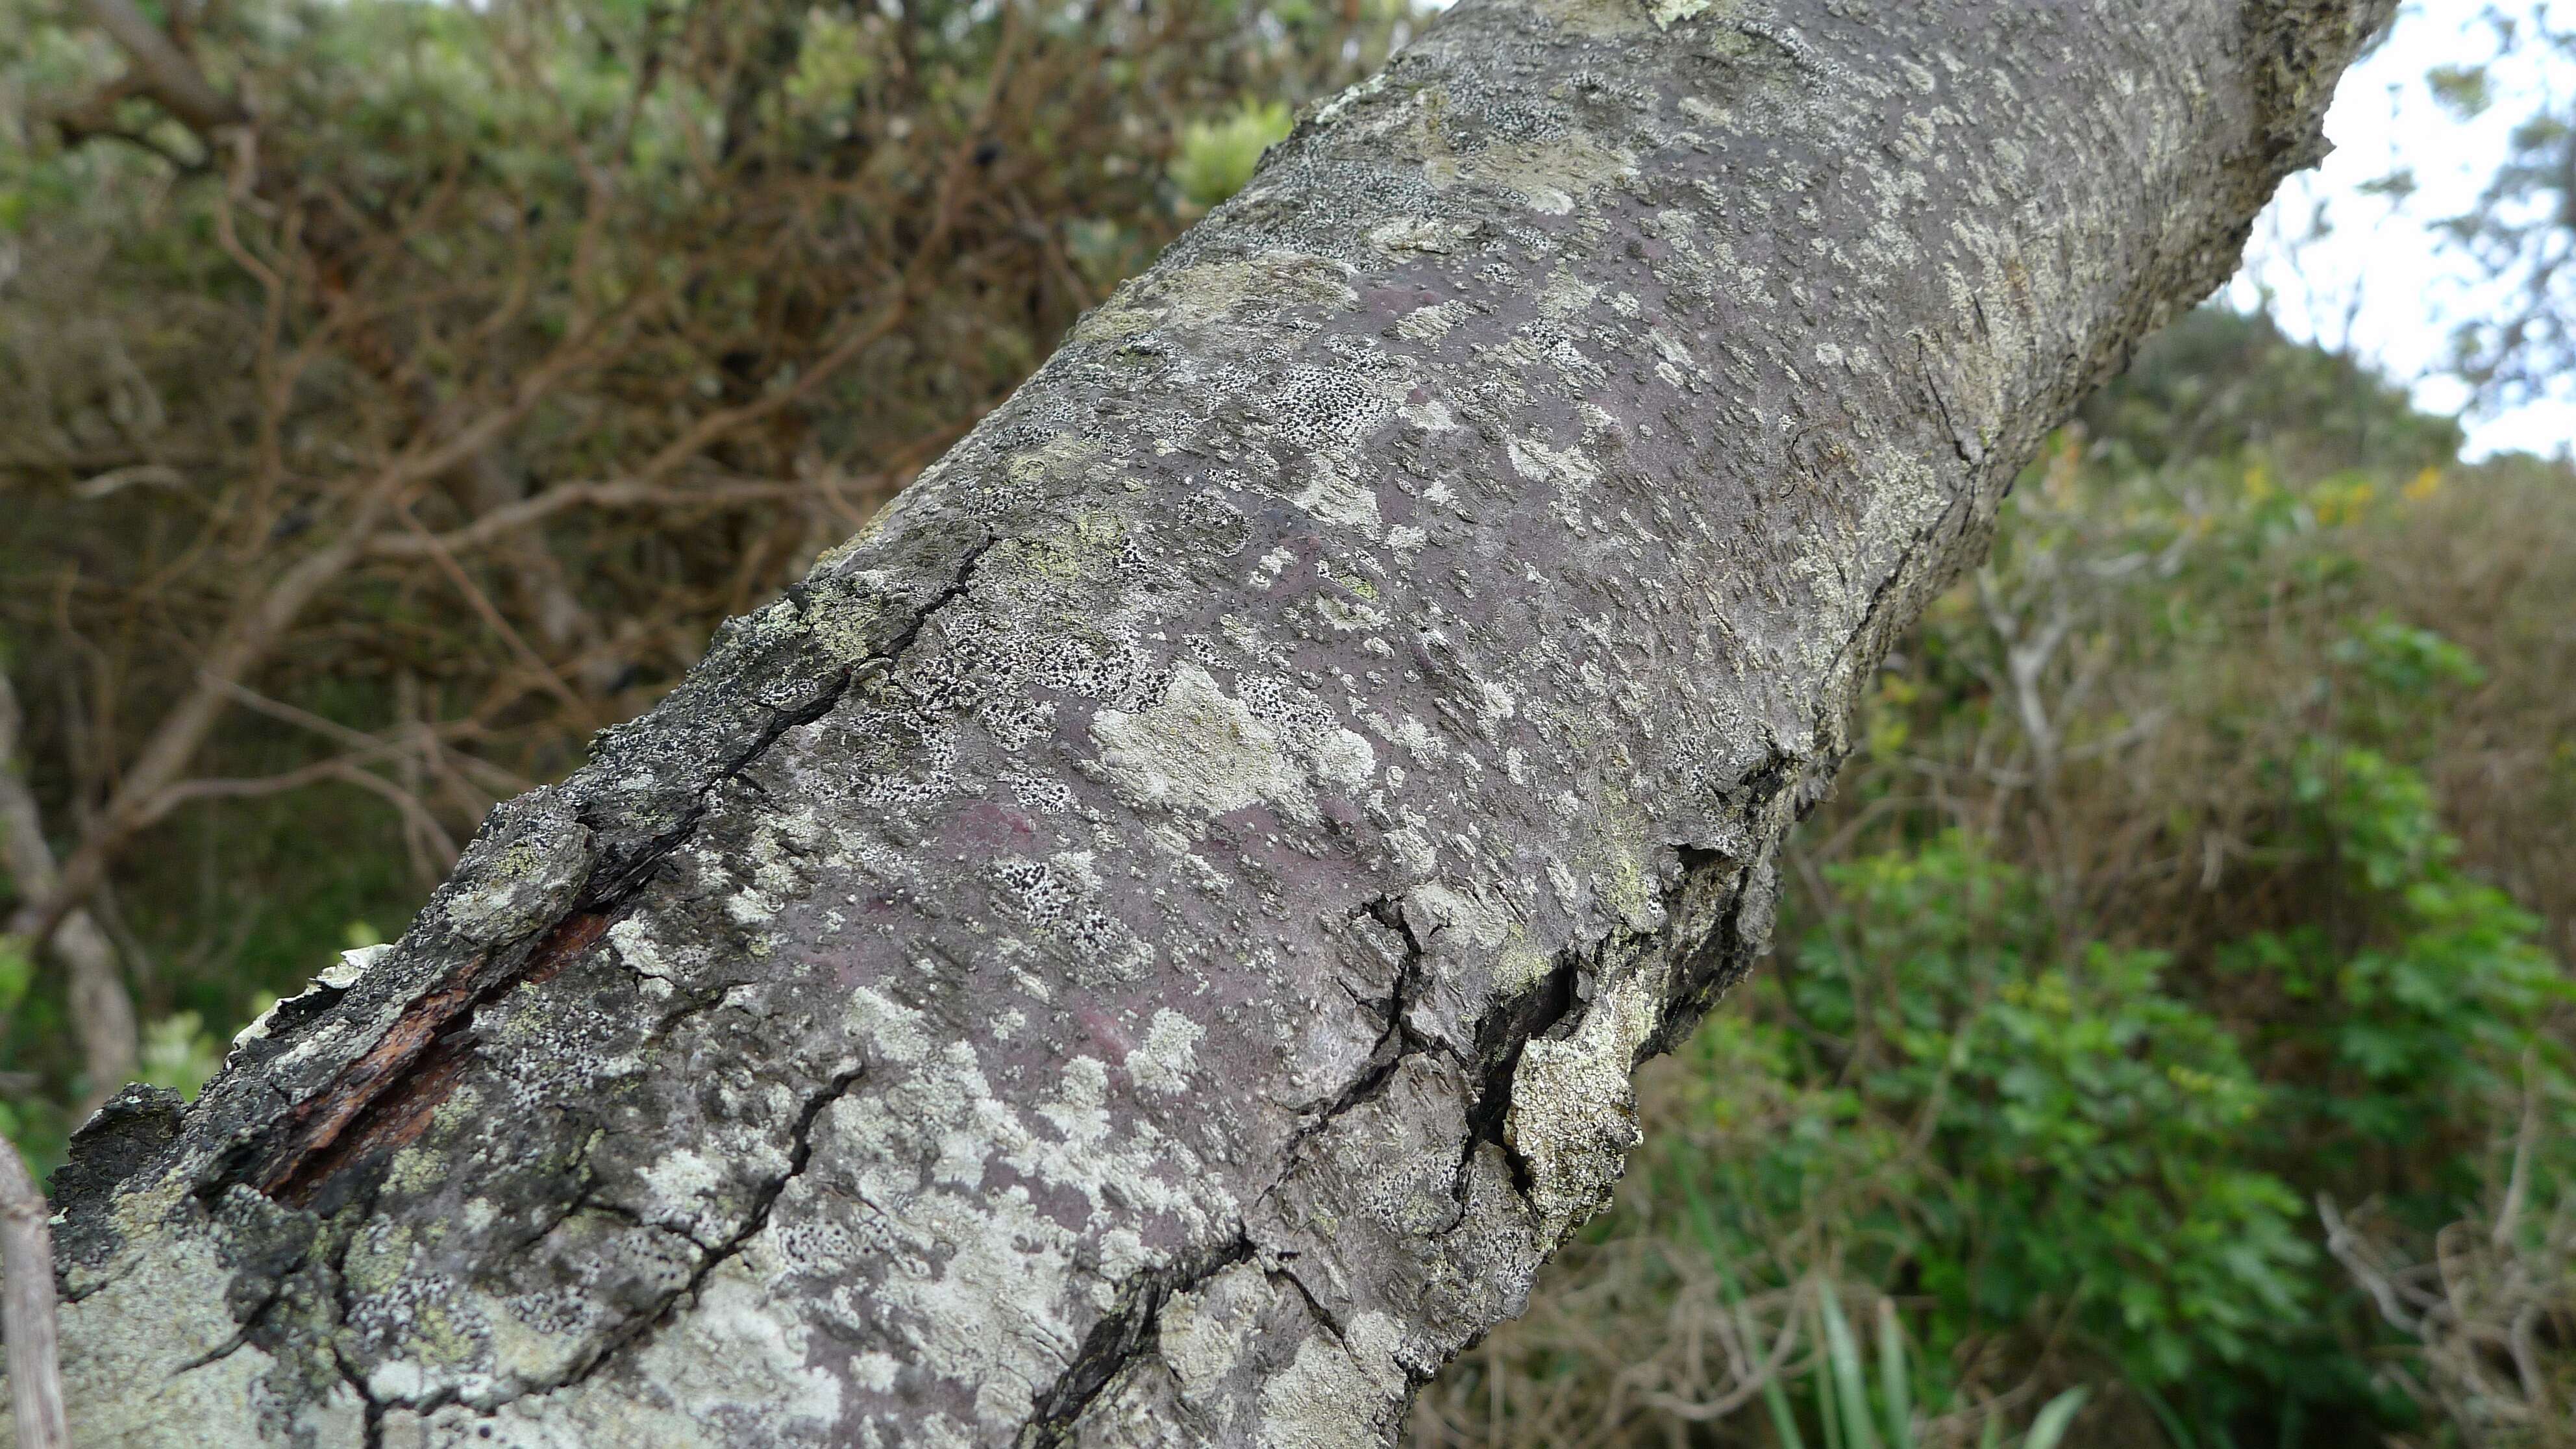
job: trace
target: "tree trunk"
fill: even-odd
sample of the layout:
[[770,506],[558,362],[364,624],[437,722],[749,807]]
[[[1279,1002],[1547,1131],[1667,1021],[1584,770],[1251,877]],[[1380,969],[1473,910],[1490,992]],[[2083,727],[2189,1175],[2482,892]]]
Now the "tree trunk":
[[[79,1107],[86,1114],[131,1078],[139,1060],[137,1024],[122,965],[108,935],[86,908],[68,910],[45,947],[67,967],[67,1004],[75,1034],[81,1045],[85,1082]],[[9,677],[0,669],[0,868],[22,900],[43,901],[58,892],[61,878],[34,795],[17,773],[25,718]]]
[[1465,0],[1383,74],[1310,114],[1249,186],[1079,325],[1031,383],[780,603],[726,626],[701,669],[568,782],[500,807],[405,939],[252,1027],[193,1110],[139,1090],[109,1105],[62,1176],[65,1379],[78,1443],[1379,1445],[1413,1388],[1520,1303],[1542,1258],[1605,1199],[1633,1140],[1630,1069],[1683,1035],[1763,947],[1782,832],[1828,787],[1853,705],[1889,642],[1990,537],[1996,502],[2045,434],[2142,334],[2222,280],[2279,175],[2314,158],[2331,81],[2390,0]]

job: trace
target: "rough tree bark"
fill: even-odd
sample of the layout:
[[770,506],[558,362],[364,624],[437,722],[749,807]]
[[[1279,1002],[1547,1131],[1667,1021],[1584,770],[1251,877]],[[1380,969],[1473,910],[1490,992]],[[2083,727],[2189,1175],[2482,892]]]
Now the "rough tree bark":
[[139,1090],[110,1103],[60,1179],[66,1386],[81,1443],[1376,1445],[1415,1385],[1520,1303],[1541,1259],[1605,1198],[1632,1141],[1631,1066],[1679,1038],[1754,958],[1770,923],[1778,842],[1845,751],[1845,717],[1889,641],[1989,538],[1996,501],[2047,430],[2145,332],[2222,280],[2277,177],[2315,157],[2330,84],[2390,0],[1466,0],[1378,77],[1308,115],[1249,187],[1083,323],[1021,392],[785,600],[726,627],[700,671],[570,781],[500,808],[409,934],[253,1026],[193,1110]]

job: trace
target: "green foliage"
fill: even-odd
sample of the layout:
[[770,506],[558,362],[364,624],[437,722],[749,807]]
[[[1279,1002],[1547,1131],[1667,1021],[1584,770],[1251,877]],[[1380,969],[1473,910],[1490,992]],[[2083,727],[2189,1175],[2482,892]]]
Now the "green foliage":
[[2576,995],[2576,984],[2538,943],[2542,922],[2502,892],[2465,876],[2455,864],[2459,843],[2441,828],[2433,795],[2421,775],[2366,747],[2304,741],[2290,768],[2293,824],[2311,858],[2329,863],[2342,908],[2329,917],[2251,935],[2218,951],[2220,970],[2264,984],[2272,997],[2246,1034],[2265,1059],[2282,1064],[2271,1110],[2278,1131],[2317,1182],[2356,1191],[2426,1191],[2437,1219],[2445,1203],[2474,1187],[2475,1126],[2526,1070],[2563,1085],[2570,1052],[2553,1019]]
[[2487,66],[2446,64],[2433,67],[2426,72],[2426,81],[2435,98],[2457,118],[2465,120],[2481,115],[2493,102],[2491,79]]
[[174,1091],[191,1101],[220,1067],[226,1044],[205,1030],[203,1019],[194,1011],[180,1012],[150,1024],[143,1030],[140,1054],[141,1080]]
[[1196,206],[1211,207],[1231,197],[1248,183],[1264,151],[1288,135],[1292,122],[1286,104],[1246,100],[1231,115],[1189,124],[1182,133],[1181,146],[1171,165],[1170,175],[1183,196]]
[[2327,658],[2356,682],[2343,727],[2357,738],[2405,746],[2422,741],[2422,727],[2438,720],[2444,703],[2457,692],[2473,689],[2484,681],[2485,672],[2465,648],[2430,630],[2408,625],[2381,611],[2329,649]]
[[[1884,1443],[1886,1449],[1915,1449],[1928,1443],[1925,1419],[1916,1413],[1915,1383],[1924,1379],[1935,1403],[1956,1403],[1963,1398],[1955,1384],[1940,1381],[1940,1361],[1916,1365],[1895,1301],[1882,1297],[1876,1301],[1876,1382],[1835,1290],[1827,1286],[1814,1294],[1813,1338],[1821,1344],[1822,1360],[1796,1380],[1777,1373],[1763,1380],[1760,1389],[1770,1427],[1781,1449],[1806,1449],[1805,1424],[1814,1423],[1828,1449],[1857,1449]],[[2055,1449],[2091,1392],[2080,1385],[2061,1392],[2040,1409],[2027,1433],[2013,1440],[2018,1449]],[[1726,1242],[1703,1197],[1690,1196],[1691,1217],[1708,1249],[1728,1307],[1741,1320],[1747,1309]],[[1997,1449],[2004,1443],[2006,1414],[1989,1403],[1964,1410],[1979,1422],[1981,1446]],[[1803,1412],[1790,1390],[1793,1383],[1804,1385],[1808,1407]]]
[[[1841,1184],[1867,1183],[1845,1231],[1864,1261],[1903,1266],[1938,1306],[1939,1342],[2018,1327],[2047,1312],[2067,1316],[2129,1375],[2160,1383],[2247,1359],[2274,1327],[2296,1315],[2314,1253],[2299,1237],[2300,1199],[2280,1180],[2250,1165],[2264,1093],[2224,1028],[2165,988],[2166,956],[2094,942],[2066,942],[2036,880],[1952,835],[1913,852],[1868,857],[1829,870],[1839,904],[1801,942],[1782,974],[1789,1006],[1778,1025],[1746,1027],[1769,1035],[1795,1125],[1773,1147],[1717,1169],[1726,1197],[1790,1221]],[[1757,1242],[1773,1225],[1755,1219],[1737,1230]]]
[[2022,1443],[2021,1449],[2054,1449],[2064,1438],[2089,1395],[2089,1391],[2080,1387],[2062,1392],[2043,1406]]
[[15,1012],[26,996],[34,977],[34,964],[24,937],[0,933],[0,1017]]

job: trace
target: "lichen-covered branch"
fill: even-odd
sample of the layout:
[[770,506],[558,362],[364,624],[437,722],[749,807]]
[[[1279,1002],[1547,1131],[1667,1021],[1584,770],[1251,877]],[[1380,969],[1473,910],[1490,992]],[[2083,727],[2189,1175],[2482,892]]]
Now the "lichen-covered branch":
[[1687,1031],[1763,945],[1781,835],[1829,783],[1855,699],[1893,636],[1988,540],[1997,499],[2045,433],[2137,338],[2224,278],[2274,181],[2314,155],[2324,97],[2387,0],[1776,0],[1465,0],[1382,75],[1309,114],[1249,186],[1082,323],[1029,384],[786,599],[725,629],[697,674],[569,781],[500,809],[402,942],[347,965],[252,1029],[194,1109],[138,1090],[87,1128],[62,1179],[67,1390],[82,1442],[320,1444],[1376,1445],[1416,1385],[1521,1302],[1539,1262],[1606,1196],[1634,1139],[1629,1071]]

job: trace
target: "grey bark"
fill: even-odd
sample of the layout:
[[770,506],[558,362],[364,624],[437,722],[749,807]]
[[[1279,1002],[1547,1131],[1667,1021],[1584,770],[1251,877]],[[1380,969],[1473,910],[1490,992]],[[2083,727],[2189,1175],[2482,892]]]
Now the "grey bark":
[[[138,1038],[135,1014],[118,953],[108,934],[85,907],[68,911],[43,947],[66,966],[70,1016],[81,1046],[87,1084],[81,1110],[87,1112],[132,1078],[138,1061]],[[0,672],[0,866],[23,901],[41,901],[56,895],[62,878],[35,797],[17,771],[25,718],[10,679]]]
[[68,1439],[59,1370],[57,1305],[48,1204],[14,1145],[0,1136],[0,1328],[5,1328],[12,1422],[16,1443],[23,1449],[65,1449]]
[[145,1091],[109,1104],[63,1173],[66,1372],[76,1435],[118,1444],[1373,1444],[1389,1439],[1412,1388],[1521,1302],[1539,1262],[1606,1196],[1634,1139],[1630,1069],[1689,1030],[1764,942],[1782,833],[1827,788],[1854,700],[1890,640],[1984,544],[2014,471],[2132,341],[2223,279],[2277,177],[2319,154],[2318,112],[2384,0],[1659,0],[1466,0],[1378,77],[1307,115],[1249,186],[1083,322],[1027,386],[784,600],[724,628],[702,669],[566,783],[500,807],[403,941],[277,1008],[187,1114]]

